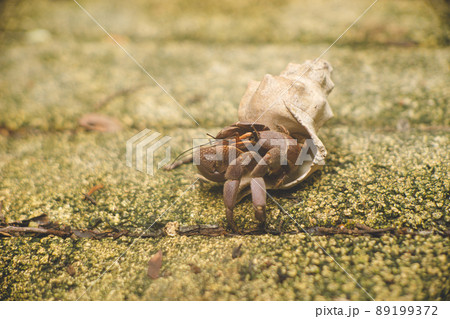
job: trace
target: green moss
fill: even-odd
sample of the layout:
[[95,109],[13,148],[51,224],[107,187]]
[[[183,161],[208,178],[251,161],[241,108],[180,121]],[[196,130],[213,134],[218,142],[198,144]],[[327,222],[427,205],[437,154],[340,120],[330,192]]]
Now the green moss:
[[[65,240],[52,238],[3,240],[1,261],[8,267],[2,267],[2,299],[78,299],[134,300],[138,299],[165,300],[330,300],[369,300],[368,296],[352,282],[329,257],[318,248],[317,243],[321,244],[376,300],[428,300],[445,299],[448,293],[448,267],[446,252],[448,248],[448,239],[443,244],[441,236],[396,238],[388,237],[377,238],[314,237],[314,242],[302,234],[277,237],[273,236],[261,236],[247,240],[239,238],[194,238],[178,237],[161,240],[139,240],[128,250],[131,240],[125,239],[115,241]],[[163,251],[162,277],[152,281],[146,277],[146,266],[150,255],[159,249]],[[235,260],[231,258],[232,248],[243,242],[243,255]],[[126,250],[125,256],[90,288],[91,284]],[[71,264],[76,274],[70,275],[66,269]],[[193,273],[190,264],[196,265],[201,270]],[[20,247],[20,254],[16,251]]]

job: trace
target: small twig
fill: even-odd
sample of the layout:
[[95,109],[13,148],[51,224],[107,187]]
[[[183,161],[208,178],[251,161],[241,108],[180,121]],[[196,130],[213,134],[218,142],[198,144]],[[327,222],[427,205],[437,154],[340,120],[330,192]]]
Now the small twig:
[[8,227],[0,228],[0,233],[4,234],[5,233],[9,235],[20,234],[30,235],[31,234],[48,236],[49,235],[53,235],[61,237],[69,237],[72,233],[72,232],[56,230],[54,229],[39,228],[33,227],[24,227],[10,226],[6,226]]
[[104,186],[102,183],[91,188],[88,193],[84,194],[84,198],[85,200],[89,200],[92,204],[97,205],[97,203],[91,196],[95,191],[100,189],[104,187]]
[[312,228],[307,230],[309,234],[324,235],[334,235],[338,234],[353,235],[372,235],[377,236],[388,233],[395,233],[396,229],[395,228],[391,228],[373,229],[369,227],[364,225],[358,224],[359,228],[365,228],[363,229],[349,229],[344,227],[336,228],[332,228],[320,227]]
[[355,223],[355,227],[362,230],[369,231],[373,231],[376,230],[370,227],[359,223]]
[[[113,230],[103,231],[84,229],[73,229],[67,225],[50,222],[45,214],[41,215],[28,219],[13,222],[6,224],[6,227],[0,227],[0,237],[27,236],[38,236],[42,237],[52,235],[64,238],[69,237],[73,239],[79,238],[94,239],[112,238],[117,239],[121,237],[144,238],[156,238],[168,235],[161,229],[142,233],[125,230]],[[309,234],[318,236],[343,235],[361,236],[363,235],[380,236],[384,234],[391,234],[396,236],[407,235],[405,234],[425,236],[433,234],[437,234],[448,237],[450,233],[449,229],[443,232],[434,230],[424,231],[413,231],[406,229],[389,228],[375,229],[362,224],[355,224],[357,229],[350,229],[343,227],[330,228],[324,227],[313,227],[295,231],[286,232],[283,234],[299,234],[305,231]],[[260,228],[242,230],[240,234],[230,233],[224,228],[218,225],[190,225],[188,226],[180,226],[177,230],[177,235],[186,236],[204,236],[208,237],[223,236],[250,236],[268,234],[275,235],[281,235],[278,231]],[[31,221],[36,222],[40,227],[27,227]],[[91,194],[97,189],[101,188],[99,184],[87,194]]]
[[199,235],[215,237],[213,236],[220,236],[228,234],[228,232],[222,227],[218,225],[197,225],[193,226],[180,226],[177,232],[178,235],[191,236]]
[[105,186],[102,184],[98,184],[100,185],[97,185],[91,188],[89,192],[86,194],[90,196],[91,195],[97,190],[101,189]]
[[0,203],[0,224],[6,224],[6,221],[4,215],[2,214],[3,204],[3,200],[1,200]]
[[90,196],[86,194],[84,194],[84,198],[85,200],[89,200],[93,205],[97,205],[97,202]]

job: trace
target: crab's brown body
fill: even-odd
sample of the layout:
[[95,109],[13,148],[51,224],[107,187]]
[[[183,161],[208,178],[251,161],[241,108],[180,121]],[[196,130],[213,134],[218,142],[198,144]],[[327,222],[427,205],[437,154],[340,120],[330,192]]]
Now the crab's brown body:
[[302,142],[292,138],[281,125],[279,131],[274,131],[265,126],[260,124],[242,123],[238,122],[224,129],[217,134],[215,144],[201,147],[198,152],[197,168],[202,176],[211,181],[218,182],[225,182],[224,189],[224,202],[228,224],[233,230],[238,231],[233,218],[233,210],[237,202],[247,194],[251,193],[256,218],[264,227],[266,219],[265,209],[266,203],[266,188],[273,189],[283,188],[288,183],[298,177],[298,160],[302,150]]

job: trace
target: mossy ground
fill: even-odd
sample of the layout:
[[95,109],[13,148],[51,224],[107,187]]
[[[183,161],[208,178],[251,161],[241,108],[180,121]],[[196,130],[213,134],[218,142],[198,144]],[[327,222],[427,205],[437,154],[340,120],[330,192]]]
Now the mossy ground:
[[[149,176],[125,166],[125,141],[145,127],[173,137],[170,143],[174,155],[189,147],[193,137],[203,137],[237,120],[237,106],[249,79],[261,79],[265,73],[278,74],[287,64],[317,57],[371,2],[313,1],[299,3],[292,1],[164,1],[137,1],[125,4],[119,1],[80,2],[200,122],[198,126],[162,92],[72,1],[42,1],[13,5],[11,0],[4,2],[0,68],[0,198],[4,203],[3,212],[10,221],[46,213],[53,220],[83,229],[101,220],[100,229],[116,228],[142,231],[164,213],[159,223],[176,220],[182,224],[225,224],[221,188],[197,184],[184,193],[194,180],[195,170],[190,166]],[[294,300],[366,300],[370,298],[316,245],[320,244],[377,300],[432,300],[449,298],[448,238],[441,236],[325,237],[300,235],[227,237],[182,237],[135,240],[128,238],[109,240],[42,238],[0,238],[0,299],[11,300],[61,299],[190,300]],[[336,86],[328,99],[336,116],[319,132],[329,152],[325,168],[291,191],[271,193],[277,201],[304,227],[323,226],[332,227],[354,221],[373,227],[404,227],[416,230],[448,230],[450,222],[449,140],[450,136],[448,48],[440,45],[443,33],[432,10],[422,1],[380,1],[324,56],[334,67],[333,79]],[[117,118],[125,128],[117,134],[88,132],[78,127],[78,118],[93,111]],[[163,277],[153,281],[145,276],[148,258],[160,248],[163,252]],[[269,225],[289,230],[296,226],[272,201],[268,203]],[[236,208],[236,221],[240,228],[255,227],[250,200],[245,200]],[[143,88],[95,110],[97,104],[112,93],[145,84]],[[96,193],[97,207],[83,200],[82,194],[100,182],[106,187]],[[232,248],[242,243],[243,256],[231,259]],[[124,255],[91,288],[91,284],[125,251]],[[200,267],[201,272],[191,270],[190,263]]]

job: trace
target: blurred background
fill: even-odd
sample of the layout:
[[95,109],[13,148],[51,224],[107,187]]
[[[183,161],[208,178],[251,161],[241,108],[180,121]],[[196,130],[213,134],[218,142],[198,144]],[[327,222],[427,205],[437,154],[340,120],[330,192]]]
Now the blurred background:
[[[278,74],[290,61],[299,63],[318,56],[370,5],[371,1],[344,1],[236,0],[214,1],[209,0],[127,1],[81,1],[80,4],[151,74],[204,126],[222,126],[236,121],[238,103],[250,79],[260,80],[265,73]],[[3,135],[24,130],[63,130],[76,128],[82,114],[94,111],[118,118],[125,127],[141,129],[147,127],[162,129],[170,127],[191,127],[193,123],[78,6],[73,0],[27,1],[2,0],[1,4],[0,37],[2,54],[0,61],[1,74],[0,81],[1,106],[0,129]],[[411,0],[389,1],[380,0],[360,21],[349,30],[325,56],[335,68],[336,89],[329,98],[337,117],[335,121],[346,124],[395,127],[400,119],[412,125],[449,125],[449,117],[444,115],[442,107],[449,101],[439,86],[449,73],[444,49],[449,42],[449,1],[437,0]],[[114,94],[118,96],[103,104],[104,100]]]

